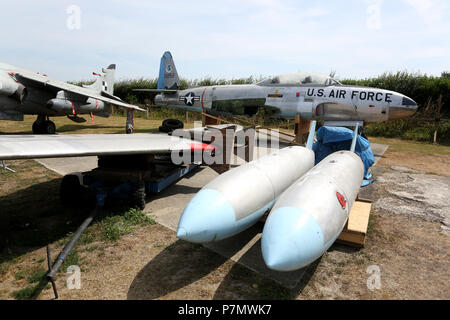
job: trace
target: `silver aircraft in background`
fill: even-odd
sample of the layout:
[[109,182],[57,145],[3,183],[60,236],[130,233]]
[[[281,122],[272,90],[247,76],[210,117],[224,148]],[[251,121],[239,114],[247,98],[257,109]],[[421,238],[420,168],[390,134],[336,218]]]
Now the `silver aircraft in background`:
[[240,85],[221,85],[197,87],[179,90],[181,83],[171,53],[166,51],[161,59],[157,89],[134,89],[138,91],[156,92],[155,104],[163,106],[180,108],[192,111],[205,112],[214,115],[229,115],[252,116],[262,109],[265,116],[289,119],[298,114],[305,120],[325,120],[325,125],[354,126],[357,122],[361,127],[366,122],[378,122],[412,116],[417,110],[417,104],[410,98],[402,94],[387,90],[367,87],[343,85],[338,81],[328,76],[317,74],[301,72],[276,76],[254,84]]
[[[119,98],[113,95],[115,66],[111,64],[106,70],[102,68],[103,74],[94,74],[99,76],[93,84],[82,87],[51,79],[44,75],[21,69],[11,65],[0,63],[0,120],[8,120],[23,121],[25,114],[37,115],[37,120],[33,123],[32,128],[34,134],[52,134],[56,132],[55,124],[48,118],[56,116],[66,116],[71,120],[78,123],[87,121],[79,114],[87,114],[108,117],[110,113],[110,104],[132,110],[146,111],[138,107],[126,103]],[[127,130],[132,130],[127,124]]]

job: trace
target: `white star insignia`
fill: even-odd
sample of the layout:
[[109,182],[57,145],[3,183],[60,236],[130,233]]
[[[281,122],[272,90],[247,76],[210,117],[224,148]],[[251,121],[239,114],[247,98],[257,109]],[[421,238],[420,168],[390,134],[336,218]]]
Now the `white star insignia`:
[[190,95],[185,96],[186,102],[186,104],[188,104],[192,105],[193,103],[194,96],[192,94],[188,94]]

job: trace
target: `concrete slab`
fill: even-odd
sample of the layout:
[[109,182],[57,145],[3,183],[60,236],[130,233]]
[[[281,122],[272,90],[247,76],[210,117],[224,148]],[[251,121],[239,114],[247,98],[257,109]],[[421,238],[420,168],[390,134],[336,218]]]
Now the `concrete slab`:
[[69,174],[73,172],[80,172],[89,171],[97,167],[97,158],[95,155],[90,157],[75,157],[59,158],[55,158],[37,159],[36,161],[44,166],[49,169],[63,176]]
[[375,161],[374,165],[376,165],[379,160],[381,159],[388,148],[390,146],[382,144],[371,143],[371,145],[372,151],[374,155]]

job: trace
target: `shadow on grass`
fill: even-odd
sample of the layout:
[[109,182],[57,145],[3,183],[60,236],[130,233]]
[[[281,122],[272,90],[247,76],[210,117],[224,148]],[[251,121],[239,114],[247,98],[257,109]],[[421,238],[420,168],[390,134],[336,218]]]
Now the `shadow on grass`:
[[[210,278],[209,283],[216,283],[221,276],[220,271],[214,271],[226,262],[248,243],[260,232],[260,228],[256,226],[232,238],[207,246],[214,247],[214,251],[201,245],[179,240],[163,250],[143,267],[133,281],[129,289],[127,298],[132,300],[141,299],[158,299],[192,284],[206,277]],[[265,276],[250,269],[261,269],[262,257],[260,251],[260,243],[258,240],[233,266],[221,281],[212,298],[219,300],[250,299],[292,299],[297,297],[308,283],[314,274],[320,259],[304,270],[300,270],[301,276],[298,271],[292,273],[294,285],[289,289],[270,278],[275,272],[266,269]],[[188,299],[202,299],[197,296],[189,296],[188,292],[178,293]]]
[[304,273],[296,285],[291,288],[286,287],[268,277],[262,276],[239,263],[235,263],[230,271],[220,284],[215,293],[213,299],[218,300],[247,299],[254,300],[289,300],[296,299],[310,281],[311,280],[320,261],[320,258],[301,271]]
[[[174,243],[162,251],[155,257],[140,271],[131,284],[127,297],[132,300],[141,299],[157,299],[191,284],[199,280],[208,275],[225,263],[228,259],[206,248],[202,245],[190,243],[182,240],[179,240]],[[248,243],[255,235],[252,231],[241,235],[243,242]],[[230,247],[226,255],[234,255],[241,247]]]
[[[13,255],[19,255],[60,239],[77,228],[77,224],[84,220],[85,213],[78,208],[66,208],[60,203],[59,196],[59,186],[62,179],[54,179],[47,182],[35,184],[8,195],[0,198],[0,206],[2,210],[0,217],[0,224],[3,248],[8,253],[13,253]],[[0,255],[0,263],[5,260],[4,255]]]
[[[71,133],[75,134],[82,133],[79,131],[88,130],[98,130],[97,134],[98,133],[103,133],[102,130],[109,129],[115,129],[115,131],[110,134],[120,134],[125,133],[125,122],[124,125],[111,126],[101,125],[95,125],[85,126],[74,124],[70,124],[61,126],[57,128],[57,133]],[[158,128],[143,128],[135,127],[134,133],[160,133]],[[34,135],[30,127],[30,130],[24,131],[14,132],[0,131],[0,135]]]
[[150,261],[138,274],[133,281],[128,291],[127,298],[131,300],[154,299],[161,297],[180,289],[197,281],[206,276],[221,265],[226,262],[227,259],[206,249],[201,245],[194,244],[179,240],[166,248]]
[[[46,182],[34,184],[28,187],[0,198],[0,206],[1,210],[0,219],[0,263],[13,261],[16,257],[58,241],[64,240],[58,247],[65,245],[68,240],[67,236],[75,231],[89,214],[95,204],[92,197],[83,197],[79,199],[76,207],[69,207],[62,204],[59,197],[59,190],[62,178],[58,178]],[[124,213],[131,207],[127,201],[107,199],[105,206],[94,219],[93,224],[109,217]]]
[[60,126],[57,128],[57,132],[67,132],[85,130],[106,129],[119,129],[117,130],[123,129],[124,132],[125,130],[125,123],[123,126],[119,125],[113,126],[115,125],[99,125],[91,124],[93,125],[84,126],[76,124],[68,124]]

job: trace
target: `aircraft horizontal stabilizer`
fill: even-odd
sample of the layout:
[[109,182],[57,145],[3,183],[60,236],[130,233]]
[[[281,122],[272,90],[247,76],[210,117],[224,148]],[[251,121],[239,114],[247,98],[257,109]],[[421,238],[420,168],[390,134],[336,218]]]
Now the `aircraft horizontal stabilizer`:
[[143,92],[147,92],[162,93],[173,94],[179,91],[175,89],[134,89],[131,91]]

